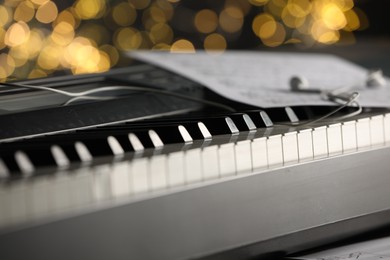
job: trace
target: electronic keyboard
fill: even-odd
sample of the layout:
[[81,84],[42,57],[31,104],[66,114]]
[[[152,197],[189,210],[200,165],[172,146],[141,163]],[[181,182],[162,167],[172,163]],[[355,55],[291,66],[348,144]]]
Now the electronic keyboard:
[[110,93],[110,99],[96,100],[85,99],[69,103],[65,97],[48,92],[5,86],[0,94],[0,257],[6,259],[34,258],[39,259],[223,259],[274,259],[389,225],[390,192],[387,186],[390,176],[389,172],[390,114],[387,109],[365,109],[360,115],[340,120],[340,115],[347,115],[354,108],[346,108],[334,116],[317,122],[313,120],[335,109],[331,107],[287,107],[264,109],[227,100],[193,82],[153,66],[137,63],[129,67],[97,75],[71,76],[25,81],[21,83],[77,91],[115,85],[134,85],[175,93],[132,91],[124,93]]

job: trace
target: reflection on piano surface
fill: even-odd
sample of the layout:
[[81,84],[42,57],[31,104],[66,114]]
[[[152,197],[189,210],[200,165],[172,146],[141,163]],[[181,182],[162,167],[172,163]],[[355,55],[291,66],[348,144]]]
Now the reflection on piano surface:
[[[390,137],[390,116],[385,109],[366,109],[363,114],[345,121],[330,120],[295,127],[291,122],[315,119],[333,108],[321,107],[304,107],[260,109],[225,100],[191,82],[150,66],[137,64],[125,70],[111,72],[99,77],[81,77],[27,82],[55,87],[64,85],[75,88],[104,85],[106,81],[124,80],[123,84],[141,84],[150,83],[161,88],[224,102],[238,112],[233,112],[204,107],[199,103],[178,98],[137,92],[116,99],[96,102],[82,102],[66,106],[57,106],[65,100],[52,95],[52,103],[46,107],[33,107],[33,100],[22,110],[12,110],[12,102],[0,108],[1,131],[0,156],[0,256],[5,259],[28,257],[43,259],[66,259],[73,258],[96,259],[182,259],[202,257],[219,259],[259,257],[269,253],[292,253],[386,225],[389,205],[386,188]],[[11,96],[26,101],[52,94],[16,89],[5,89],[2,94],[4,101]]]

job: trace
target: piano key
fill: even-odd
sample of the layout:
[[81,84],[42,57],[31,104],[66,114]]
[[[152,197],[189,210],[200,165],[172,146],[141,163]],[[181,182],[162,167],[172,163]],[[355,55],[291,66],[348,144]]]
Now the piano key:
[[129,166],[130,168],[129,162],[118,162],[111,166],[110,173],[108,176],[110,179],[110,189],[112,197],[116,199],[119,198],[130,195],[131,194],[130,175]]
[[239,132],[238,128],[236,126],[233,121],[230,117],[218,117],[216,118],[208,118],[200,120],[207,128],[209,132],[210,132],[212,136],[216,135],[231,134],[238,134]]
[[0,159],[0,179],[9,177],[10,175],[10,173],[7,167],[1,158]]
[[267,138],[265,137],[260,137],[262,138],[257,138],[252,140],[251,144],[251,148],[252,158],[253,169],[257,169],[261,170],[262,169],[266,169],[268,166],[268,161],[267,142]]
[[184,173],[185,171],[184,152],[178,151],[180,152],[174,152],[167,155],[168,175],[168,183],[169,187],[174,187],[182,185],[185,183],[185,177]]
[[70,165],[70,161],[61,147],[57,145],[54,145],[50,147],[50,148],[52,155],[58,167],[63,168],[65,168],[69,166]]
[[52,195],[49,192],[49,182],[47,177],[45,176],[39,176],[32,181],[31,185],[31,189],[28,196],[29,200],[28,207],[28,211],[34,218],[38,218],[44,216],[46,216],[49,212],[49,202],[48,198]]
[[74,145],[76,151],[82,163],[87,163],[91,162],[93,158],[90,152],[87,147],[86,147],[84,143],[80,142],[76,142]]
[[124,150],[118,141],[114,136],[109,136],[107,139],[107,141],[112,152],[115,157],[119,157],[123,156],[125,151]]
[[197,124],[201,132],[204,139],[211,139],[212,136],[208,129],[205,125],[204,123],[200,122],[197,123]]
[[301,162],[314,159],[313,158],[313,154],[314,156],[313,150],[312,133],[312,129],[305,129],[299,131],[297,136],[298,142],[298,151],[299,161]]
[[70,196],[70,189],[69,185],[71,176],[68,174],[62,173],[64,174],[57,174],[53,176],[52,176],[48,179],[49,183],[49,195],[50,193],[49,202],[49,209],[51,212],[60,213],[64,211],[66,209],[70,209],[72,204]]
[[383,115],[378,115],[380,116],[375,116],[371,117],[370,122],[370,129],[371,141],[371,145],[384,145],[385,141],[384,130],[384,119]]
[[149,162],[150,166],[150,187],[152,191],[160,190],[164,189],[168,187],[167,174],[167,156],[165,155],[158,155],[151,157]]
[[235,113],[237,114],[233,114],[229,115],[229,119],[230,117],[234,123],[239,131],[248,131],[255,130],[256,128],[256,126],[250,116],[246,114],[240,113]]
[[385,142],[388,143],[390,142],[390,113],[389,113],[384,116],[384,130]]
[[80,168],[75,171],[74,174],[70,175],[69,182],[69,190],[70,204],[71,208],[83,208],[89,204],[93,201],[93,195],[92,184],[93,180],[88,168]]
[[257,128],[270,127],[274,126],[273,125],[273,122],[265,111],[255,110],[256,111],[251,110],[253,111],[245,111],[245,115],[246,114],[250,117]]
[[313,141],[313,155],[315,159],[323,158],[327,156],[328,156],[328,148],[327,131],[327,127],[325,126],[320,126],[322,127],[317,127],[313,129],[312,135]]
[[341,154],[343,150],[342,145],[341,125],[340,123],[335,123],[337,124],[332,124],[327,127],[327,134],[328,148],[328,152],[329,156],[333,156],[336,155]]
[[279,134],[278,135],[274,135],[267,138],[267,152],[268,166],[271,167],[278,166],[282,166],[283,164],[283,155],[282,140],[282,136],[283,135]]
[[10,206],[9,205],[8,193],[8,189],[4,186],[0,186],[0,226],[7,226],[8,224],[8,218],[9,220],[8,214],[9,210],[8,210]]
[[202,169],[204,181],[205,180],[215,179],[219,177],[219,164],[217,163],[219,159],[218,154],[218,146],[214,145],[215,146],[208,146],[203,148],[201,153],[202,159]]
[[291,107],[276,107],[278,108],[273,108],[265,109],[266,112],[273,122],[288,122],[295,123],[299,122],[299,121],[298,117],[294,111]]
[[164,145],[164,144],[157,133],[153,130],[149,130],[148,133],[149,136],[151,141],[152,141],[154,148],[159,149],[161,149]]
[[146,158],[140,158],[133,161],[132,160],[130,174],[133,194],[137,195],[146,193],[150,189],[149,184],[149,160]]
[[183,140],[185,143],[189,143],[193,142],[193,140],[186,128],[182,125],[179,125],[178,128],[179,131]]
[[235,156],[234,143],[226,143],[228,144],[223,144],[219,146],[218,150],[218,154],[220,159],[219,162],[220,176],[222,177],[234,175],[236,172],[236,161]]
[[248,172],[252,170],[252,157],[250,152],[251,150],[251,141],[249,140],[243,140],[245,141],[240,141],[235,144],[235,149],[236,169],[237,173],[243,173]]
[[354,120],[355,121],[350,121],[342,123],[341,129],[342,131],[342,136],[343,152],[354,151],[357,149],[357,145],[356,126],[356,121]]
[[[111,165],[105,164],[101,165],[97,165],[92,168],[93,172],[93,195],[94,201],[99,202],[103,202],[107,200],[112,197],[111,172]],[[127,173],[130,175],[130,172]],[[127,182],[130,182],[130,178],[129,181]]]
[[371,144],[370,137],[370,125],[369,118],[361,118],[363,119],[358,119],[356,124],[357,144],[358,149],[360,150],[369,148]]
[[25,189],[26,189],[26,182],[24,181],[18,181],[20,182],[15,182],[10,185],[7,190],[9,203],[6,206],[9,208],[1,209],[8,211],[8,221],[13,224],[19,223],[24,221],[27,217],[27,205]]
[[201,150],[202,149],[192,149],[190,150],[185,151],[184,158],[185,158],[184,162],[185,168],[185,177],[186,183],[192,183],[201,181],[203,177],[202,174]]
[[21,151],[17,151],[14,155],[15,160],[22,174],[26,177],[31,176],[32,174],[35,170],[35,168],[28,156],[25,152]]
[[136,135],[132,133],[129,133],[128,136],[128,138],[135,152],[141,152],[145,149],[143,145]]
[[293,132],[285,133],[282,137],[283,151],[284,165],[295,164],[293,163],[298,163],[299,158],[298,155],[298,144],[297,133],[298,132],[294,131]]

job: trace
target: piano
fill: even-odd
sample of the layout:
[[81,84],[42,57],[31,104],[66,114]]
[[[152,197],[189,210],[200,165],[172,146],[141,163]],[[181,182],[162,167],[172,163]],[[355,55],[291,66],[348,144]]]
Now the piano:
[[[96,75],[66,76],[20,81],[15,85],[1,87],[0,93],[0,259],[222,259],[277,259],[287,255],[387,227],[390,219],[390,173],[390,114],[387,109],[365,109],[362,114],[346,119],[340,119],[350,108],[343,109],[339,114],[325,120],[312,122],[335,108],[318,106],[263,109],[227,100],[196,83],[162,69],[146,64],[136,62],[127,67]],[[139,86],[146,90],[115,91],[102,95],[102,100],[78,99],[69,101],[68,97],[47,91],[24,88],[20,85],[41,86],[73,92],[87,91],[94,88],[112,86]]]

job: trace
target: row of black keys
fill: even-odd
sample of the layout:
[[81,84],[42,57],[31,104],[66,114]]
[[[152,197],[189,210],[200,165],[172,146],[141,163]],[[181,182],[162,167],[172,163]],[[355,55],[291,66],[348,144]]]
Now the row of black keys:
[[[90,161],[93,157],[112,156],[119,156],[129,152],[140,152],[148,148],[162,148],[165,144],[182,143],[189,143],[195,140],[209,139],[216,135],[237,134],[242,131],[251,131],[260,128],[268,128],[273,126],[273,122],[295,122],[299,121],[297,114],[290,107],[264,110],[248,111],[241,113],[210,115],[190,115],[176,116],[172,118],[165,118],[97,127],[68,133],[47,136],[0,144],[0,177],[18,176],[31,174],[37,168],[44,166],[67,166],[71,163]],[[308,115],[299,110],[299,118],[308,119]]]

